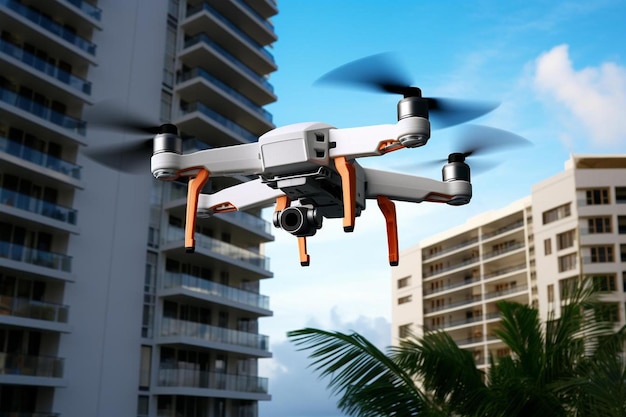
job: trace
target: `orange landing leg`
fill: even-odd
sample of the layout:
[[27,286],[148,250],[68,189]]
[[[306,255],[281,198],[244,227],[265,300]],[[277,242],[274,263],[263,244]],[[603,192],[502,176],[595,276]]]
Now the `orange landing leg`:
[[389,262],[390,266],[397,266],[399,262],[398,240],[397,223],[397,219],[395,205],[388,197],[382,196],[378,196],[377,199],[378,204],[386,220],[387,234],[388,246]]
[[356,171],[353,165],[343,156],[334,159],[335,165],[336,168],[341,177],[342,182],[343,202],[344,213],[343,222],[343,227],[345,232],[350,232],[354,231],[356,207]]
[[196,224],[198,202],[200,193],[203,187],[209,179],[209,172],[205,169],[200,168],[198,174],[194,177],[190,178],[188,184],[187,204],[186,213],[185,238],[185,246],[186,252],[191,253],[195,252],[195,240],[194,236]]
[[298,242],[299,252],[300,262],[301,266],[309,266],[310,262],[310,257],[307,252],[307,248],[306,237],[298,237]]

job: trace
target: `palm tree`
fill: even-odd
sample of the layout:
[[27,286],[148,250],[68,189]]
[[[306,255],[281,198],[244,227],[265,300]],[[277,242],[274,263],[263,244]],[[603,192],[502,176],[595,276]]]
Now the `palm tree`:
[[626,364],[623,353],[625,331],[614,332],[611,324],[598,320],[594,314],[590,285],[579,285],[573,293],[566,295],[558,318],[551,317],[543,324],[536,308],[516,303],[503,301],[497,304],[501,313],[500,329],[494,333],[510,348],[511,355],[497,360],[492,357],[487,372],[478,369],[471,353],[458,347],[446,332],[427,332],[421,337],[411,336],[383,352],[357,333],[348,334],[309,328],[289,332],[288,336],[303,350],[310,350],[311,365],[322,377],[329,378],[329,388],[339,397],[338,408],[348,415],[361,417],[388,416],[471,416],[494,417],[529,416],[626,416]]

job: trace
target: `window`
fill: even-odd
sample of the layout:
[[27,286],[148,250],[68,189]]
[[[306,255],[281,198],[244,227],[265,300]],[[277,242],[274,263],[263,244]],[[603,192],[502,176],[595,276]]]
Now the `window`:
[[543,218],[543,224],[545,225],[569,216],[571,215],[571,207],[570,202],[566,204],[562,205],[552,209],[545,211],[542,216]]
[[601,189],[596,189],[586,190],[585,195],[586,193],[586,201],[587,205],[596,205],[609,204],[609,189],[605,188]]
[[616,203],[619,204],[626,204],[626,187],[616,187],[615,189],[616,199]]
[[577,257],[576,253],[572,253],[572,254],[565,255],[558,258],[558,272],[562,272],[575,269],[577,265]]
[[411,302],[412,300],[412,295],[407,295],[409,296],[406,296],[398,298],[398,303],[399,305]]
[[600,275],[596,275],[592,276],[593,283],[595,291],[604,292],[609,292],[616,291],[616,276],[613,274],[604,274]]
[[405,277],[397,280],[397,289],[404,288],[410,285],[411,276],[407,277]]
[[626,216],[618,216],[618,233],[621,234],[626,234]]
[[596,218],[590,218],[587,220],[588,226],[588,230],[590,234],[611,233],[611,217],[598,217]]
[[604,246],[590,247],[591,257],[591,263],[605,263],[614,261],[613,246],[611,245]]
[[551,239],[545,239],[544,242],[544,253],[545,255],[549,255],[553,252],[552,251]]
[[621,262],[626,262],[626,244],[621,244],[620,247],[620,258]]
[[554,302],[554,286],[553,284],[549,284],[547,288],[547,293],[548,303],[550,303]]
[[411,332],[411,324],[405,324],[398,327],[399,337],[401,338],[406,338],[410,336]]
[[574,246],[575,234],[575,230],[571,230],[566,232],[557,235],[557,250],[560,250],[568,248]]
[[578,277],[572,277],[560,280],[559,281],[559,287],[560,295],[561,299],[568,299],[576,290],[578,286]]

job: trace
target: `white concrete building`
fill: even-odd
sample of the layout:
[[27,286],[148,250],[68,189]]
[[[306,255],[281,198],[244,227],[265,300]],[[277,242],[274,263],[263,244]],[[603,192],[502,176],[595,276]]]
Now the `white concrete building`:
[[499,321],[496,302],[505,299],[538,306],[544,320],[550,311],[558,310],[561,294],[569,280],[591,275],[606,305],[603,317],[623,325],[626,321],[626,155],[574,155],[567,161],[563,172],[533,186],[530,195],[503,208],[479,215],[464,224],[423,240],[417,245],[401,252],[399,266],[392,271],[392,343],[396,342],[410,331],[418,334],[425,329],[442,329],[448,332],[460,346],[473,352],[479,365],[486,365],[490,353],[497,357],[509,354],[504,344],[492,334]]
[[[257,360],[271,356],[267,337],[258,333],[258,319],[271,316],[268,298],[260,293],[260,280],[273,276],[262,246],[273,239],[269,225],[258,212],[236,213],[198,221],[196,254],[185,254],[181,233],[184,217],[185,184],[156,182],[147,171],[140,175],[123,174],[96,164],[81,153],[85,147],[134,140],[136,135],[94,128],[84,121],[90,105],[114,98],[122,113],[138,114],[149,120],[177,123],[188,150],[253,141],[274,126],[263,106],[277,100],[266,77],[278,68],[267,48],[277,39],[270,18],[278,12],[275,0],[106,0],[0,0],[0,415],[37,416],[257,416],[257,402],[270,399],[267,379],[258,374]],[[229,183],[216,178],[206,186],[209,192]]]

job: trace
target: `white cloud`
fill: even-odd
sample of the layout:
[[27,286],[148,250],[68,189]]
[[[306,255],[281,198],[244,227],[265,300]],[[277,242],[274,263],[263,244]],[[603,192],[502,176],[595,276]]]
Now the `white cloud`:
[[612,62],[605,62],[596,67],[588,67],[577,71],[574,67],[569,55],[568,45],[563,44],[556,47],[538,57],[535,63],[534,85],[542,96],[555,101],[564,106],[570,115],[586,130],[585,134],[574,135],[578,137],[587,137],[596,145],[607,147],[625,142],[626,132],[626,118],[623,114],[626,110],[626,69]]

